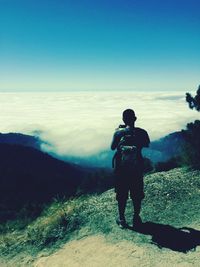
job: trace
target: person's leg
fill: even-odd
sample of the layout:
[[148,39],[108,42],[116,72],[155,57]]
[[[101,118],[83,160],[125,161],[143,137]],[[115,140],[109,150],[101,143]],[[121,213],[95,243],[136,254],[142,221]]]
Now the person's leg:
[[141,205],[142,199],[136,199],[134,200],[133,201],[134,213],[134,217],[138,217],[140,213],[141,209]]
[[119,219],[121,220],[125,220],[125,211],[126,207],[127,199],[119,199],[118,197],[118,205]]
[[127,225],[125,216],[125,212],[127,199],[120,199],[116,200],[118,201],[118,210],[119,216],[116,220],[116,222],[119,226],[119,227],[123,228],[127,228]]
[[133,200],[134,211],[133,220],[133,227],[136,227],[141,225],[142,224],[142,220],[140,216],[141,204],[142,199],[137,199]]
[[128,197],[128,193],[127,186],[124,185],[126,184],[121,183],[120,186],[116,192],[116,198],[118,206],[118,212],[119,216],[116,221],[118,225],[122,228],[126,228],[127,226],[126,222],[125,213],[126,205]]
[[140,217],[141,205],[142,201],[144,197],[144,188],[143,179],[141,178],[137,180],[136,180],[132,186],[131,189],[131,196],[133,204],[134,211],[133,218],[133,226],[135,226],[141,223],[142,223],[142,221]]
[[125,173],[123,169],[121,168],[119,168],[115,173],[115,186],[116,198],[118,206],[118,217],[116,221],[118,225],[122,228],[126,228],[127,224],[126,223],[125,213],[126,205],[128,197],[128,185],[126,179]]

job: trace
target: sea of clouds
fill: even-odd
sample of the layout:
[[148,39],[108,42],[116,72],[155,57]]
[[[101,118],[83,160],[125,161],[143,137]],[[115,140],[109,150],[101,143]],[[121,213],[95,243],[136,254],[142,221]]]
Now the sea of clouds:
[[69,156],[82,157],[94,155],[102,151],[110,149],[110,145],[115,128],[122,123],[121,116],[122,111],[127,108],[131,108],[135,110],[137,118],[136,126],[141,127],[147,130],[152,141],[175,131],[180,130],[185,127],[187,123],[199,118],[199,114],[195,111],[190,110],[185,100],[185,94],[181,92],[143,92],[139,93],[133,92],[62,92],[44,93],[0,93],[0,132],[4,133],[11,132],[18,132],[26,134],[37,134],[42,139],[50,144],[43,145],[43,150],[55,153],[61,156]]

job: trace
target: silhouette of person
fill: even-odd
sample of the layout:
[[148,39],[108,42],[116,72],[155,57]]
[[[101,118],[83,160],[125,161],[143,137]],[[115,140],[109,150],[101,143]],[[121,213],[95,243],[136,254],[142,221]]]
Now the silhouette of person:
[[[119,217],[116,221],[118,225],[122,228],[126,228],[127,226],[125,217],[125,213],[126,205],[129,194],[133,202],[134,211],[133,220],[133,227],[135,227],[142,223],[140,216],[141,204],[143,197],[144,199],[143,168],[143,159],[141,151],[143,147],[148,147],[150,142],[149,136],[145,130],[140,128],[135,127],[135,123],[136,119],[135,112],[131,109],[127,109],[122,113],[122,118],[125,125],[119,125],[114,134],[111,146],[112,151],[116,149],[116,152],[113,158],[113,163],[115,178],[115,185],[116,199],[118,203],[118,207]],[[126,147],[131,148],[130,143],[136,150],[135,161],[131,163],[131,161],[127,164],[123,164],[122,152],[121,148]],[[123,146],[125,137],[129,137],[129,142],[125,143],[130,146]]]

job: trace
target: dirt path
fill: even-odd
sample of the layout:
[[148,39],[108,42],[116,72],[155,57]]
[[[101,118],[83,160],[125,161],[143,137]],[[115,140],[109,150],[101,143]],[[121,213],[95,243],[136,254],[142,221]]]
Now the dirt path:
[[86,237],[80,240],[75,240],[68,243],[61,249],[52,255],[45,257],[41,257],[34,263],[33,267],[105,267],[103,266],[112,267],[132,267],[136,266],[145,267],[169,267],[181,267],[200,266],[199,260],[200,252],[200,248],[199,246],[195,252],[190,252],[186,254],[172,251],[168,249],[160,249],[152,244],[143,244],[143,246],[139,246],[129,241],[121,241],[117,243],[113,243],[108,241],[104,235],[95,235],[97,236]]
[[0,261],[0,267],[7,267],[8,266],[5,261],[4,262],[1,258]]

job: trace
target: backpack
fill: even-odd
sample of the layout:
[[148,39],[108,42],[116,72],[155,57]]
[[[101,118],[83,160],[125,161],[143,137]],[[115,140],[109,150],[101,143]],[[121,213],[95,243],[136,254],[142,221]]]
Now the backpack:
[[134,131],[132,133],[128,133],[123,136],[120,141],[118,147],[118,152],[120,155],[120,166],[129,167],[135,167],[138,163],[138,150],[135,144],[135,140]]

